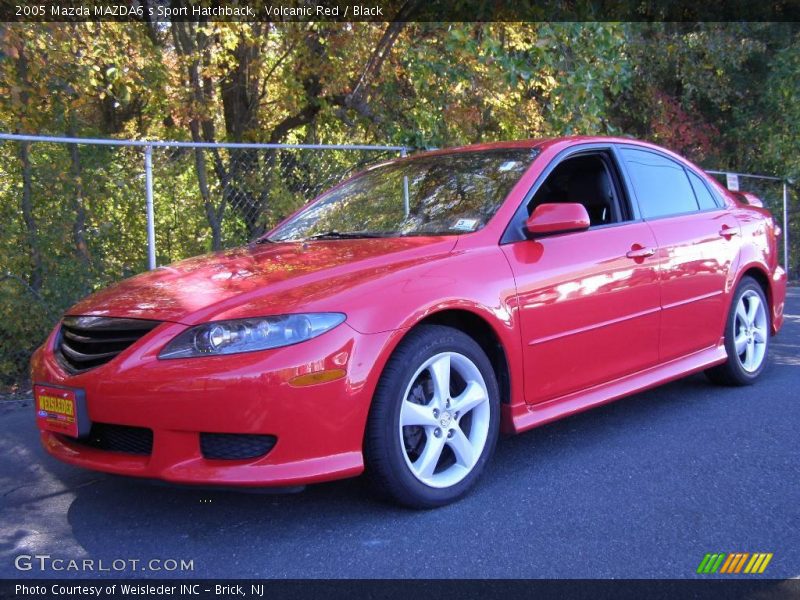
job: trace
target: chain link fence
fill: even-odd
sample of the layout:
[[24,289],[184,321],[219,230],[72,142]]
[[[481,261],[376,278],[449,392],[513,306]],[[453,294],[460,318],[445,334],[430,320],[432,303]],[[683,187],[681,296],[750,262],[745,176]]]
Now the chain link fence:
[[273,225],[329,187],[369,165],[400,156],[406,149],[389,146],[247,145],[166,143],[162,142],[121,144],[111,140],[49,141],[32,138],[0,140],[0,385],[10,385],[23,373],[33,348],[43,339],[63,311],[86,294],[153,266],[167,264],[192,256],[244,244],[270,229]]
[[272,148],[158,147],[152,149],[152,170],[156,264],[167,264],[189,256],[240,245],[259,237],[284,218],[328,188],[368,165],[398,157],[401,151],[397,149],[328,148],[324,150],[292,147]]
[[[46,335],[60,314],[78,299],[113,282],[153,267],[207,252],[237,246],[250,241],[327,188],[366,166],[406,154],[403,147],[342,145],[197,144],[174,142],[128,142],[113,140],[82,140],[76,144],[68,138],[43,138],[0,134],[0,386],[12,383],[22,374],[32,350]],[[795,247],[800,240],[800,212],[795,202],[787,205],[788,227],[784,220],[783,180],[739,174],[740,189],[758,194],[782,225]],[[797,252],[787,252],[792,261],[788,270],[792,279],[798,276]],[[714,172],[724,184],[726,174]]]

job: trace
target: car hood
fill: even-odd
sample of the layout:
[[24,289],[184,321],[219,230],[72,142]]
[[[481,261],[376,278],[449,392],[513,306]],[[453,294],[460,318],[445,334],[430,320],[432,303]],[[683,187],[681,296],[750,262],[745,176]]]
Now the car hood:
[[255,244],[240,248],[196,257],[140,274],[89,296],[68,310],[67,315],[87,315],[147,319],[194,324],[215,318],[233,318],[298,312],[308,307],[325,303],[338,293],[406,267],[442,257],[454,248],[457,237],[433,237],[383,238]]

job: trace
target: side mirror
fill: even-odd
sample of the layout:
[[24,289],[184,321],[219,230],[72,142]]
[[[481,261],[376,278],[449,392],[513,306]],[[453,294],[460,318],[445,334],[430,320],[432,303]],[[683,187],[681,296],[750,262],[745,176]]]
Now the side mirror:
[[584,206],[579,203],[545,203],[536,207],[524,226],[529,234],[536,236],[582,230],[590,228],[590,218]]

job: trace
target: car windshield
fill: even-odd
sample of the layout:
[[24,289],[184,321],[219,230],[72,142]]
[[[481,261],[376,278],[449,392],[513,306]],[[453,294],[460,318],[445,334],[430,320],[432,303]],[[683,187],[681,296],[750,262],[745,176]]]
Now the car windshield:
[[269,236],[268,241],[287,241],[320,238],[390,237],[399,236],[457,234],[475,231],[484,226],[497,210],[507,195],[538,153],[537,149],[526,148],[468,152],[426,156],[379,165],[369,170],[322,195],[318,200],[282,224]]

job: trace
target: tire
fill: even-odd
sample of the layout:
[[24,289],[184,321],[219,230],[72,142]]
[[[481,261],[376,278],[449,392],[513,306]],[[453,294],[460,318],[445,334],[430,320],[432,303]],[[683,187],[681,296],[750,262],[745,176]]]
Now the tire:
[[381,494],[405,506],[421,509],[439,507],[456,501],[475,485],[494,451],[499,433],[500,410],[498,385],[491,363],[479,345],[466,334],[453,328],[437,325],[422,325],[412,330],[395,351],[384,369],[371,406],[365,439],[365,456],[368,475]]
[[711,381],[720,385],[739,386],[749,385],[755,382],[763,372],[766,367],[770,342],[771,325],[769,305],[761,286],[752,278],[744,277],[736,289],[725,326],[725,347],[727,354],[726,362],[707,370],[706,374]]

